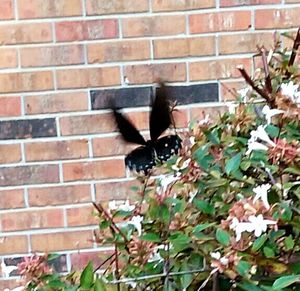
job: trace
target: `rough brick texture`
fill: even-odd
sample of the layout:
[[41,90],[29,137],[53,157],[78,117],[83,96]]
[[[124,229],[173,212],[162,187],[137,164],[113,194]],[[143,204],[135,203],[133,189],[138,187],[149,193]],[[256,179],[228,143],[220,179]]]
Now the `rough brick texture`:
[[[168,81],[169,94],[180,104],[174,115],[177,128],[185,128],[190,120],[202,118],[208,113],[216,119],[227,107],[217,102],[236,98],[232,92],[244,86],[236,66],[241,64],[251,73],[254,68],[251,57],[256,51],[256,45],[263,45],[268,49],[272,46],[274,30],[288,31],[293,35],[300,24],[300,0],[93,0],[0,0],[0,248],[0,260],[12,265],[16,264],[30,252],[62,252],[54,267],[61,271],[82,268],[90,259],[98,265],[106,259],[110,252],[99,252],[93,240],[93,230],[98,226],[92,214],[92,202],[101,202],[106,207],[109,200],[137,200],[137,194],[129,188],[140,185],[124,167],[124,156],[136,146],[124,143],[118,133],[110,109],[112,99],[117,107],[124,108],[127,116],[145,136],[149,139],[149,112],[147,108],[155,91],[154,83],[160,79]],[[0,273],[0,290],[11,289],[18,285],[14,278],[3,280]],[[290,46],[292,41],[281,36],[283,43]]]

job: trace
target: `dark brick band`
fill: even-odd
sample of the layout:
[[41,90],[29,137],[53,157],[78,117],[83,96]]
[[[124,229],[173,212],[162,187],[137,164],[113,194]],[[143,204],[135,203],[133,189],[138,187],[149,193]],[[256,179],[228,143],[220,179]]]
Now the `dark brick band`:
[[[92,110],[107,109],[111,108],[112,99],[116,107],[121,108],[147,106],[150,104],[151,97],[153,93],[153,87],[128,87],[130,88],[113,89],[97,90],[93,90],[90,92],[92,105]],[[217,102],[219,98],[218,93],[218,83],[210,83],[208,84],[201,84],[186,86],[167,86],[170,97],[174,102],[176,99],[179,105],[184,105],[196,103],[211,102]]]
[[57,132],[55,120],[54,118],[48,118],[44,119],[36,119],[20,120],[4,121],[0,121],[0,139],[4,140],[9,139],[18,139],[31,138],[46,137],[50,137],[57,136]]

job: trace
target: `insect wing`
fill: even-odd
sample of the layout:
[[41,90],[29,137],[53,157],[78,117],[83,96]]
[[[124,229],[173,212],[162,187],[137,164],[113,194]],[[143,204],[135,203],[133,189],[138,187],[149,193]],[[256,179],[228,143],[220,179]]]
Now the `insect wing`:
[[130,170],[134,170],[138,172],[143,172],[146,174],[155,164],[155,156],[154,149],[151,147],[147,146],[142,146],[137,148],[128,154],[125,159],[125,164]]
[[115,110],[113,111],[114,113],[115,119],[120,132],[122,135],[125,141],[132,143],[144,145],[147,143],[139,132],[130,121],[126,118],[119,112]]
[[156,153],[158,159],[162,162],[167,160],[172,156],[178,153],[182,146],[181,143],[182,141],[179,136],[175,135],[170,135],[161,138],[157,140],[154,146],[154,149]]
[[163,132],[170,126],[171,122],[171,115],[169,105],[169,101],[167,97],[167,92],[166,87],[162,84],[160,88],[157,91],[156,97],[152,105],[152,110],[150,116],[150,120],[149,124],[150,128],[150,136],[152,141],[156,141]]

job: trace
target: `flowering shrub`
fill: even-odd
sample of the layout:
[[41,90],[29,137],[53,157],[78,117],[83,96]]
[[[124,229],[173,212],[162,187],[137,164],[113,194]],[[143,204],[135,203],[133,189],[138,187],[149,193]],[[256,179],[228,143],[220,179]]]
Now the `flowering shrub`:
[[[94,233],[98,244],[114,246],[114,253],[107,261],[109,266],[103,275],[95,275],[91,263],[87,266],[81,275],[60,278],[62,285],[50,290],[125,290],[294,290],[300,285],[300,151],[300,97],[298,68],[294,63],[300,40],[300,33],[298,32],[291,52],[281,48],[280,43],[275,41],[274,49],[268,52],[263,48],[258,49],[262,62],[262,68],[256,70],[252,79],[242,67],[238,68],[246,82],[246,87],[236,93],[241,102],[234,103],[234,111],[227,112],[214,121],[209,118],[191,124],[188,132],[183,133],[183,147],[179,156],[173,158],[146,177],[139,177],[142,187],[134,189],[139,193],[139,200],[119,204],[112,200],[107,210],[101,205],[95,204],[99,221],[99,229]],[[50,279],[49,274],[44,281]]]

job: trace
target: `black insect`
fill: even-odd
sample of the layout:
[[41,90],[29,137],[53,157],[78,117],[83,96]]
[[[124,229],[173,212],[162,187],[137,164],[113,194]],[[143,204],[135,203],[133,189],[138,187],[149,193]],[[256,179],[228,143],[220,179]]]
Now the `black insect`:
[[181,146],[181,138],[177,135],[170,135],[159,138],[166,129],[169,128],[173,120],[168,97],[167,97],[165,85],[162,85],[157,91],[156,97],[152,104],[152,109],[149,120],[150,136],[150,140],[146,141],[133,124],[116,109],[113,110],[116,122],[120,132],[124,140],[130,143],[138,144],[142,145],[131,152],[126,156],[125,161],[126,166],[131,170],[133,170],[147,174],[150,169],[157,164],[158,161],[161,162],[168,160],[173,155],[178,153]]

